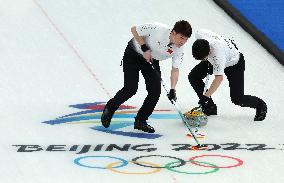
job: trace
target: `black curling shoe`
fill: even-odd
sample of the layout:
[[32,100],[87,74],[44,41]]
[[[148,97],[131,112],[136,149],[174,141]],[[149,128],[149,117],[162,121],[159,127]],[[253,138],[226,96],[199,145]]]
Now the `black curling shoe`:
[[134,125],[134,129],[141,130],[144,132],[150,133],[154,133],[155,131],[155,129],[151,126],[147,124],[146,120],[143,120],[135,119]]
[[108,128],[110,125],[111,120],[116,109],[110,104],[112,102],[109,102],[105,105],[101,118],[102,125],[106,128]]
[[263,121],[266,117],[267,110],[267,106],[265,102],[263,101],[258,105],[260,106],[256,108],[256,114],[254,120],[255,121]]

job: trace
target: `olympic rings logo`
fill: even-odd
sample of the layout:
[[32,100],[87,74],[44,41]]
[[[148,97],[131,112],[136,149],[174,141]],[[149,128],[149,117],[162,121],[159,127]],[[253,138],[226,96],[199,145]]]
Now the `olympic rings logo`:
[[[237,167],[242,165],[244,163],[241,159],[229,156],[221,155],[200,155],[191,157],[186,160],[172,156],[154,155],[148,155],[136,157],[129,161],[122,158],[111,156],[84,156],[74,159],[74,163],[79,166],[87,168],[102,169],[108,170],[112,172],[123,174],[151,174],[160,172],[163,169],[173,172],[184,174],[208,174],[216,172],[221,169],[225,169]],[[110,163],[104,166],[98,166],[88,165],[85,161],[88,159],[110,159],[115,161]],[[216,161],[216,157],[229,160],[235,162],[231,165],[223,166],[212,163],[207,162],[202,160],[201,158],[212,159]],[[137,166],[147,168],[147,170],[143,172],[135,172],[123,171],[117,170],[120,168],[125,167],[130,164],[137,165]],[[146,161],[146,159],[151,157],[158,158],[168,158],[174,160],[162,165]],[[186,170],[182,170],[188,164],[199,167],[199,169],[205,169],[205,171],[192,171]]]

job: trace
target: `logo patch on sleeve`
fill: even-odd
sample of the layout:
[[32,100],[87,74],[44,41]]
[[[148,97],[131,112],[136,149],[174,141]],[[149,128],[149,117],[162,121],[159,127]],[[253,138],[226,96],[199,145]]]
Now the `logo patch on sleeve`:
[[170,55],[171,54],[173,53],[173,50],[169,48],[167,51]]

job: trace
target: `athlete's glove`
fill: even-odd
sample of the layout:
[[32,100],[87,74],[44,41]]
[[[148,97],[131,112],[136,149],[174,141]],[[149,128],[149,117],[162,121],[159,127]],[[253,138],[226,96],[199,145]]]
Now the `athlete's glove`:
[[203,94],[198,103],[199,104],[203,107],[204,107],[209,103],[210,99],[211,98],[204,95]]
[[177,100],[176,93],[175,89],[170,89],[169,93],[167,95],[170,101],[174,100],[175,102]]
[[144,53],[145,52],[149,50],[151,49],[145,44],[144,44],[142,46],[141,44],[141,49]]

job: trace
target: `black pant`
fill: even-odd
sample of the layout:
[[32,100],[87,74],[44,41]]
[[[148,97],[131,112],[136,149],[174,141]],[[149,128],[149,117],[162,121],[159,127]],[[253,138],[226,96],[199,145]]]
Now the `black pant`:
[[[239,105],[243,107],[247,107],[254,108],[258,107],[260,103],[262,100],[259,98],[254,96],[248,95],[244,95],[244,81],[245,61],[243,55],[244,54],[240,54],[240,58],[237,64],[229,67],[225,68],[224,72],[229,82],[231,100],[234,104]],[[203,94],[203,92],[205,85],[203,81],[204,78],[206,77],[207,73],[212,74],[213,72],[213,66],[207,61],[202,61],[192,69],[188,76],[189,81],[191,85],[197,94],[199,98],[200,99]]]
[[[139,72],[140,70],[145,80],[146,88],[148,94],[144,101],[143,105],[139,110],[137,114],[136,118],[140,120],[147,120],[152,113],[159,99],[161,91],[160,77],[157,74],[152,68],[150,64],[139,54],[134,50],[132,40],[130,40],[125,50],[123,58],[124,85],[124,87],[116,93],[116,95],[110,100],[111,104],[117,108],[123,103],[136,94],[138,88],[139,76]],[[160,69],[158,60],[153,60],[153,64],[160,76]]]

